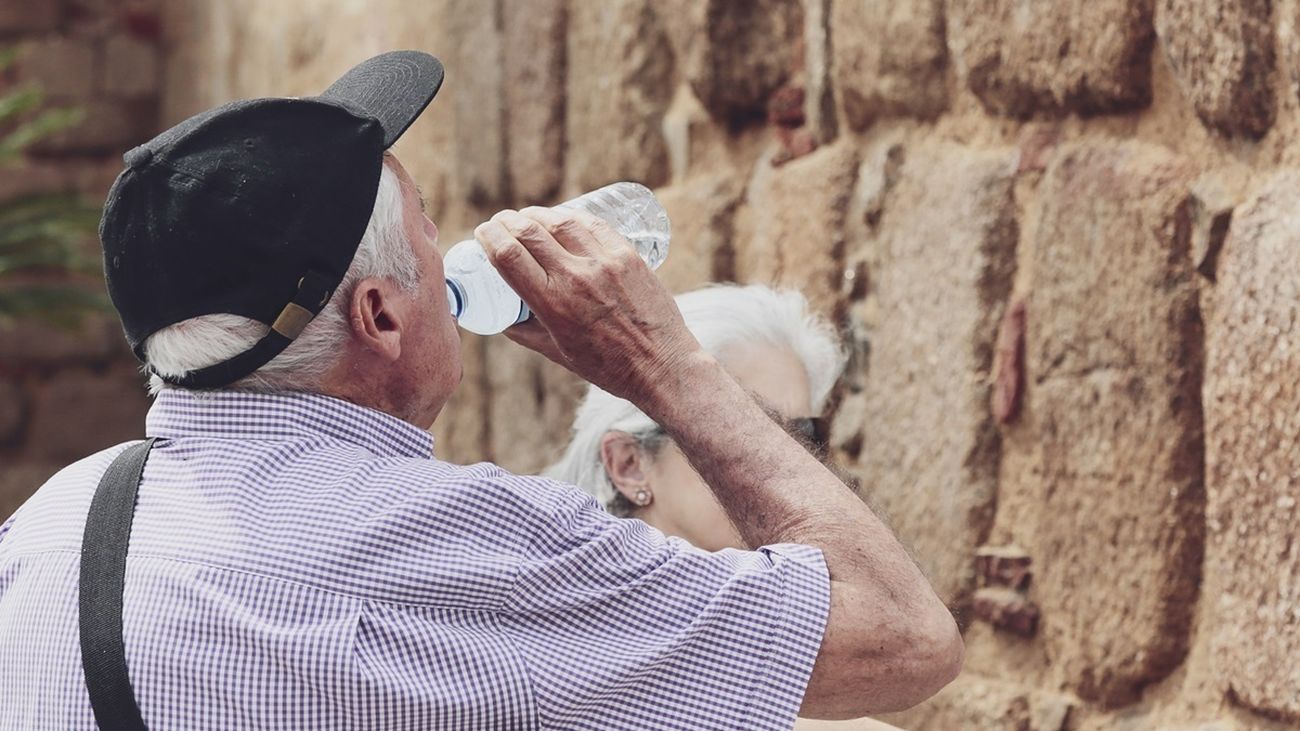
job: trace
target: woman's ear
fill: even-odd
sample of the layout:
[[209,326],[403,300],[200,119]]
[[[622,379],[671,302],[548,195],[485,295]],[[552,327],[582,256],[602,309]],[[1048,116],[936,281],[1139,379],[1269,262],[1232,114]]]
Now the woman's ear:
[[635,505],[637,492],[651,490],[647,475],[646,455],[639,442],[629,434],[619,431],[609,431],[602,437],[600,445],[600,455],[607,474],[616,490]]
[[349,325],[353,337],[369,350],[388,361],[395,361],[400,357],[402,332],[406,324],[406,309],[400,295],[400,289],[391,281],[383,278],[367,277],[356,284],[349,305]]

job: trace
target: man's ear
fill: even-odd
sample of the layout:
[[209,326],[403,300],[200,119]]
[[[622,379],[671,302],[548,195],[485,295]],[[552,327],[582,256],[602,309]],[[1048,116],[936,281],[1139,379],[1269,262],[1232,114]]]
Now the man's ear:
[[394,282],[383,278],[369,277],[357,283],[349,303],[349,325],[354,339],[367,349],[388,361],[395,361],[400,357],[403,333],[408,324],[407,319],[408,311],[400,290]]
[[635,498],[638,491],[646,491],[651,489],[646,473],[646,455],[638,441],[629,434],[619,431],[610,431],[603,435],[600,444],[600,456],[606,472],[616,490],[630,501],[636,502]]

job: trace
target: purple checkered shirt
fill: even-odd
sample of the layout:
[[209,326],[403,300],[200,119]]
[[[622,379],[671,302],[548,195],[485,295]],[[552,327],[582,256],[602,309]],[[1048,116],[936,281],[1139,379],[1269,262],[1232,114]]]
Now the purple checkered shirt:
[[[150,729],[789,729],[793,724],[824,630],[829,601],[829,576],[819,549],[784,543],[751,551],[703,551],[636,520],[612,518],[580,489],[540,478],[516,476],[488,463],[461,467],[434,459],[428,433],[385,414],[320,395],[218,392],[202,396],[171,390],[160,393],[147,418],[147,434],[160,438],[149,457],[139,494],[125,580],[124,635],[130,678]],[[93,490],[123,444],[79,461],[56,474],[0,528],[0,729],[90,729],[95,727],[79,660],[77,592],[81,537]]]

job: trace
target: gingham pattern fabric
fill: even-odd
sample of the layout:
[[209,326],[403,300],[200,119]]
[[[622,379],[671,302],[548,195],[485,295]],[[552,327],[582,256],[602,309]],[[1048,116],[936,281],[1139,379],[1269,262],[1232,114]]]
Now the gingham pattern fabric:
[[[539,478],[516,476],[490,464],[459,466],[435,460],[428,433],[387,415],[320,395],[162,392],[149,413],[146,433],[160,438],[145,467],[130,544],[124,596],[125,640],[129,674],[150,729],[789,729],[793,722],[824,631],[830,581],[819,549],[783,543],[754,551],[705,552],[637,521],[612,518],[579,489]],[[80,664],[76,594],[82,531],[93,491],[121,444],[61,470],[0,528],[0,729],[94,729]]]

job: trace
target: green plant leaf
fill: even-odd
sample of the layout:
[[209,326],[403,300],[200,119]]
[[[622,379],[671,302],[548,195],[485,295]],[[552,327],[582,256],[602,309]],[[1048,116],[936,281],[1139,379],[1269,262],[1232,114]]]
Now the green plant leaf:
[[0,124],[5,124],[16,120],[19,116],[27,113],[39,107],[43,100],[43,95],[39,88],[28,87],[0,96]]
[[58,108],[43,111],[34,118],[21,124],[15,129],[0,139],[0,162],[6,162],[15,159],[27,147],[43,138],[73,126],[81,122],[85,116],[84,110],[76,108]]
[[17,47],[0,48],[0,73],[9,69],[17,59],[18,51]]

